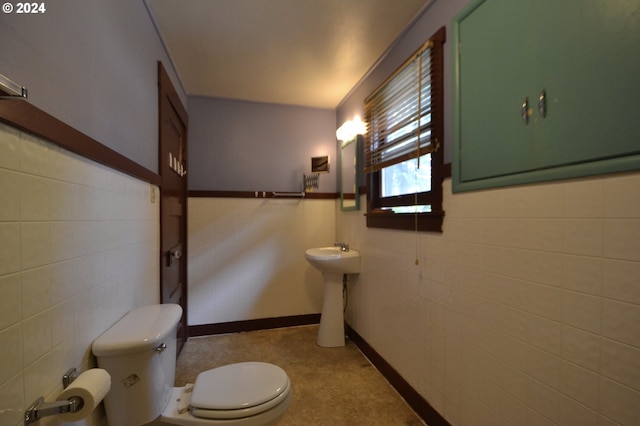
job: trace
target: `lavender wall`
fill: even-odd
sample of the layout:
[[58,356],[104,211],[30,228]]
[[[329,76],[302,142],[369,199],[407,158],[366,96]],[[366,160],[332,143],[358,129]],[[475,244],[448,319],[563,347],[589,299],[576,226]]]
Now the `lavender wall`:
[[447,41],[444,46],[445,120],[445,162],[451,162],[451,134],[452,122],[450,113],[451,107],[451,69],[452,63],[450,42],[451,38],[449,22],[453,16],[467,4],[470,0],[450,0],[448,1],[434,1],[407,31],[396,42],[386,55],[341,103],[336,110],[338,123],[340,124],[355,117],[364,117],[364,99],[370,94],[415,51],[442,26],[447,26]]
[[46,12],[41,14],[0,13],[0,73],[26,87],[29,92],[29,102],[107,146],[153,171],[157,171],[157,60],[163,61],[184,103],[187,99],[183,93],[143,2],[126,0],[101,1],[97,0],[65,1],[46,2]]
[[321,175],[317,192],[336,192],[338,167],[335,135],[336,123],[334,110],[259,103],[200,97],[188,97],[189,126],[189,190],[249,191],[300,191],[302,187],[302,175],[310,173],[311,157],[329,155],[331,163],[330,172]]

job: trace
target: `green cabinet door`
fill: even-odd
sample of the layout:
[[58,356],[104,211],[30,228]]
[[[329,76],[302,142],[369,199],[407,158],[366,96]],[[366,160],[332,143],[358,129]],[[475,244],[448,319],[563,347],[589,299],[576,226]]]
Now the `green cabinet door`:
[[[640,169],[640,119],[635,101],[640,100],[640,0],[478,0],[469,5],[452,22],[455,66],[454,87],[454,111],[453,188],[458,191]],[[529,102],[525,110],[528,122],[523,122],[521,108],[525,99]],[[538,107],[539,96],[543,94],[542,111]]]
[[[530,16],[533,10],[532,4],[509,0],[491,0],[483,3],[463,20],[459,27],[459,58],[460,112],[461,118],[460,137],[463,142],[461,153],[465,159],[472,158],[478,161],[464,161],[461,170],[464,181],[510,174],[531,167],[531,156],[529,151],[532,147],[533,131],[521,120],[521,106],[527,96],[528,85],[533,81],[534,49],[533,40],[527,36],[532,30]],[[519,34],[519,36],[504,36],[508,34]]]
[[638,102],[640,98],[640,0],[536,0],[536,19],[538,23],[536,34],[536,84],[539,91],[546,90],[548,113],[536,129],[540,155],[537,161],[540,168],[590,162],[594,160],[621,157],[640,152],[640,123]]

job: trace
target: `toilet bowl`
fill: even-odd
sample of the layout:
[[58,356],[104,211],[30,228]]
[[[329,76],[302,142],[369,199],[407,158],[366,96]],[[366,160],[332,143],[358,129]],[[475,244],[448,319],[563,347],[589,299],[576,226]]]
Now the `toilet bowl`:
[[241,425],[252,426],[275,425],[285,413],[291,402],[291,383],[285,371],[273,364],[261,362],[247,362],[228,365],[201,372],[193,384],[182,387],[172,387],[175,379],[177,325],[182,313],[181,306],[172,304],[145,306],[132,310],[95,340],[92,347],[100,368],[104,368],[112,376],[112,386],[104,401],[108,424],[112,426],[138,426],[153,422],[157,424],[193,426],[203,425]]

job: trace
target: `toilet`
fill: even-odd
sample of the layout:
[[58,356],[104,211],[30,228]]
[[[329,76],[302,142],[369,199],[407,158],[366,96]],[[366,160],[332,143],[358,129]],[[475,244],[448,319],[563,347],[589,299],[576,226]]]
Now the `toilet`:
[[201,372],[193,383],[182,387],[173,387],[175,377],[178,323],[183,309],[174,303],[139,307],[129,312],[94,341],[92,350],[97,359],[99,367],[105,369],[111,376],[111,388],[104,400],[108,424],[112,426],[137,426],[149,424],[196,426],[215,425],[261,426],[277,424],[291,404],[291,384],[286,372],[276,365],[262,362],[246,362],[228,365]]

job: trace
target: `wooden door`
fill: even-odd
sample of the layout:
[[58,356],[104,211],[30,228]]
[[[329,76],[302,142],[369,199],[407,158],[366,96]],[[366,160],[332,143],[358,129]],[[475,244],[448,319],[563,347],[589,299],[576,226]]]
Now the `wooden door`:
[[178,350],[181,349],[188,336],[187,329],[187,252],[186,220],[187,206],[187,114],[163,66],[159,62],[159,169],[162,181],[160,191],[161,265],[160,270],[161,292],[161,303],[174,303],[182,306],[183,313],[178,330]]

